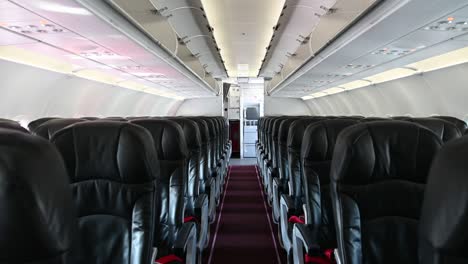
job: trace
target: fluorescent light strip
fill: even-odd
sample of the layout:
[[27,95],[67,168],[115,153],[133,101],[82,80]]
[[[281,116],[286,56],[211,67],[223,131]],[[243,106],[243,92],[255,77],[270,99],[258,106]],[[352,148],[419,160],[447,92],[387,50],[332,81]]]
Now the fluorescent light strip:
[[277,24],[285,3],[285,0],[270,1],[268,9],[272,12],[268,14],[264,14],[269,21],[264,22],[266,29],[262,31],[266,34],[262,36],[258,46],[261,55],[256,60],[256,65],[249,65],[249,70],[241,70],[237,69],[238,64],[234,60],[235,54],[227,48],[228,43],[232,43],[232,35],[229,35],[230,31],[220,29],[222,24],[226,24],[226,15],[218,10],[216,7],[226,5],[219,0],[201,0],[204,9],[208,20],[210,24],[214,29],[213,34],[220,49],[221,56],[223,60],[229,77],[239,77],[237,76],[250,77],[257,76],[260,70],[262,63],[267,51],[266,48],[269,44],[274,32],[272,29]]
[[173,94],[160,92],[153,88],[136,82],[128,81],[128,82],[114,76],[96,70],[88,69],[80,69],[78,66],[68,63],[34,52],[22,49],[12,46],[0,46],[0,59],[14,62],[63,74],[73,75],[82,78],[101,83],[120,87],[142,92],[156,95],[171,98],[178,100],[183,100],[184,98]]
[[[355,89],[369,86],[373,84],[377,84],[403,78],[420,73],[428,72],[466,63],[468,63],[468,46],[457,50],[433,57],[414,63],[408,65],[404,67],[392,69],[366,78],[362,80],[358,80],[341,85],[338,87],[334,87],[327,90],[302,97],[303,100],[307,100],[338,93],[336,89],[341,89],[341,92]],[[323,92],[326,95],[322,95]]]

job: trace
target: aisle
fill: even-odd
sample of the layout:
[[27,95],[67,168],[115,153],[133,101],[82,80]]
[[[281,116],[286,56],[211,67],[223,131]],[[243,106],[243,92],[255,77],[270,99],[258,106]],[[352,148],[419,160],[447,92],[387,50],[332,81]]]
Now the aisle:
[[212,227],[213,232],[213,237],[208,250],[205,263],[210,264],[265,263],[271,264],[280,263],[285,263],[282,251],[277,241],[277,226],[271,222],[271,213],[264,200],[262,194],[261,183],[256,172],[255,166],[232,166],[226,183],[226,190],[220,206],[220,211],[217,221]]

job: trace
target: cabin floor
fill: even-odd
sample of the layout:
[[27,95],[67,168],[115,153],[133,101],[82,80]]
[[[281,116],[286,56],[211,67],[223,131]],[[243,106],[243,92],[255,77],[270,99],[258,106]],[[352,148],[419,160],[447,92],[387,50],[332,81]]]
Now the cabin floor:
[[286,258],[280,247],[278,240],[277,227],[273,223],[271,217],[271,210],[267,205],[261,183],[261,179],[258,175],[255,164],[255,159],[232,159],[230,168],[225,185],[226,189],[222,198],[216,222],[212,226],[212,239],[210,242],[210,247],[205,255],[205,259],[204,263],[210,264],[217,263],[229,264],[240,263],[267,263],[275,264],[286,263]]

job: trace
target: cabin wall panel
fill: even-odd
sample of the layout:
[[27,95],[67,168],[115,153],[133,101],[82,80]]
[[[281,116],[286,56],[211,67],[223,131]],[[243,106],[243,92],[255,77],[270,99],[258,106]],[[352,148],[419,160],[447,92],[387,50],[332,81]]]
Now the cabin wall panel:
[[405,115],[409,114],[416,117],[422,116],[439,115],[450,115],[466,120],[468,113],[468,64],[463,64],[439,70],[416,75],[388,82],[370,86],[345,92],[310,100],[305,101],[313,115],[352,115],[379,116],[383,117],[395,115]]
[[179,116],[223,116],[223,107],[222,96],[218,96],[216,97],[203,98],[189,99],[185,100],[180,106],[177,111],[176,115]]
[[311,114],[310,110],[307,105],[301,99],[291,98],[281,98],[277,97],[265,96],[264,99],[264,116],[272,116],[287,115],[291,116],[296,115],[309,115]]
[[0,117],[29,121],[40,117],[51,116],[69,117],[92,116],[102,117],[109,116],[141,116],[145,115],[158,116],[167,115],[173,105],[178,102],[177,100],[144,93],[101,83],[73,76],[45,70],[26,65],[0,60]]

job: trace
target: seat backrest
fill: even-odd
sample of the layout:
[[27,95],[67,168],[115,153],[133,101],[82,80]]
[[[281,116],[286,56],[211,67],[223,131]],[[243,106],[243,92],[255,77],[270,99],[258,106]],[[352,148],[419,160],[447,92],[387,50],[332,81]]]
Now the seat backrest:
[[77,231],[76,214],[67,177],[67,173],[61,157],[53,145],[43,139],[20,132],[6,129],[0,129],[0,256],[0,263],[22,263],[53,264],[67,263],[66,254],[73,244]]
[[200,131],[198,125],[195,121],[184,118],[171,118],[169,119],[175,122],[181,126],[187,147],[188,151],[187,164],[186,192],[186,196],[190,198],[187,201],[193,208],[196,197],[198,197],[200,188],[200,184],[203,179],[203,166],[205,165],[200,163],[201,157],[201,136]]
[[210,137],[210,146],[209,144],[210,150],[210,168],[216,168],[217,160],[217,144],[216,146],[217,138],[217,134],[216,136],[217,130],[216,125],[215,125],[213,120],[211,118],[205,117],[198,117],[203,120],[207,123]]
[[34,133],[35,129],[41,125],[42,124],[50,120],[55,119],[59,119],[56,117],[43,117],[45,118],[40,118],[30,122],[28,125],[28,129],[33,133]]
[[334,227],[329,189],[331,163],[334,149],[338,135],[346,128],[360,123],[358,120],[346,119],[332,119],[330,120],[325,120],[311,124],[306,129],[303,136],[303,141],[301,150],[302,170],[302,184],[304,199],[304,203],[307,209],[305,213],[308,222],[314,229],[315,241],[323,248],[332,248],[336,247],[336,239],[334,231]]
[[186,190],[187,167],[188,150],[183,131],[180,125],[171,120],[165,119],[143,119],[139,120],[132,120],[131,123],[136,124],[148,130],[153,138],[154,147],[156,150],[160,168],[160,172],[157,190],[157,199],[161,204],[156,214],[159,219],[156,226],[154,243],[158,248],[158,250],[168,249],[174,243],[179,228],[183,225],[184,211],[184,206]]
[[74,202],[78,212],[78,221],[80,240],[72,254],[75,263],[150,263],[152,253],[155,216],[155,182],[159,173],[159,167],[156,153],[151,135],[142,127],[128,123],[109,121],[95,121],[75,124],[59,131],[51,139],[63,157],[70,179]]
[[52,119],[42,124],[38,127],[37,127],[33,133],[34,134],[38,136],[42,137],[48,140],[50,140],[55,133],[64,128],[70,125],[81,122],[85,122],[87,120],[81,119]]
[[464,121],[455,117],[449,116],[433,116],[433,118],[441,119],[452,123],[457,126],[462,133],[466,133],[465,132],[468,128],[468,124]]
[[207,122],[202,119],[195,117],[186,118],[192,120],[197,123],[199,129],[201,142],[201,153],[199,163],[200,170],[200,174],[202,177],[200,184],[200,191],[205,193],[205,189],[206,183],[208,183],[210,179],[211,175],[211,171],[209,166],[211,163],[211,142],[209,128]]
[[290,117],[280,117],[282,118],[277,118],[273,123],[271,134],[271,140],[272,138],[271,144],[272,158],[271,156],[272,162],[272,164],[274,168],[279,168],[280,159],[279,152],[279,132],[281,124],[284,120],[288,119]]
[[468,136],[446,144],[437,155],[434,161],[427,184],[420,222],[419,245],[419,263],[424,264],[457,264],[468,263],[468,245],[467,241],[468,227],[468,200],[467,196],[468,184],[468,164],[466,160],[468,156]]
[[279,163],[279,176],[281,180],[283,182],[289,178],[289,174],[288,153],[287,142],[289,135],[289,130],[291,123],[292,123],[298,119],[301,119],[298,117],[291,117],[282,121],[280,124],[278,135],[279,149],[280,162]]
[[332,160],[331,175],[331,192],[338,246],[340,258],[343,264],[358,263],[400,263],[404,264],[417,263],[417,230],[424,193],[425,185],[432,161],[442,144],[439,138],[431,131],[421,126],[409,122],[395,121],[383,122],[363,123],[350,127],[341,132],[336,143]]
[[443,142],[447,142],[462,136],[462,134],[458,127],[452,123],[449,122],[442,119],[432,118],[414,118],[406,120],[423,126],[427,128],[436,134]]
[[14,130],[20,132],[26,133],[29,134],[29,131],[24,128],[19,124],[15,122],[4,121],[0,121],[0,128]]
[[288,177],[289,192],[293,197],[295,205],[295,208],[301,208],[302,204],[303,195],[302,190],[302,168],[300,155],[303,141],[303,136],[306,129],[310,124],[324,120],[323,118],[311,117],[307,118],[303,118],[296,120],[292,122],[289,128],[287,144],[288,152],[288,165],[289,173],[288,171],[289,179]]

